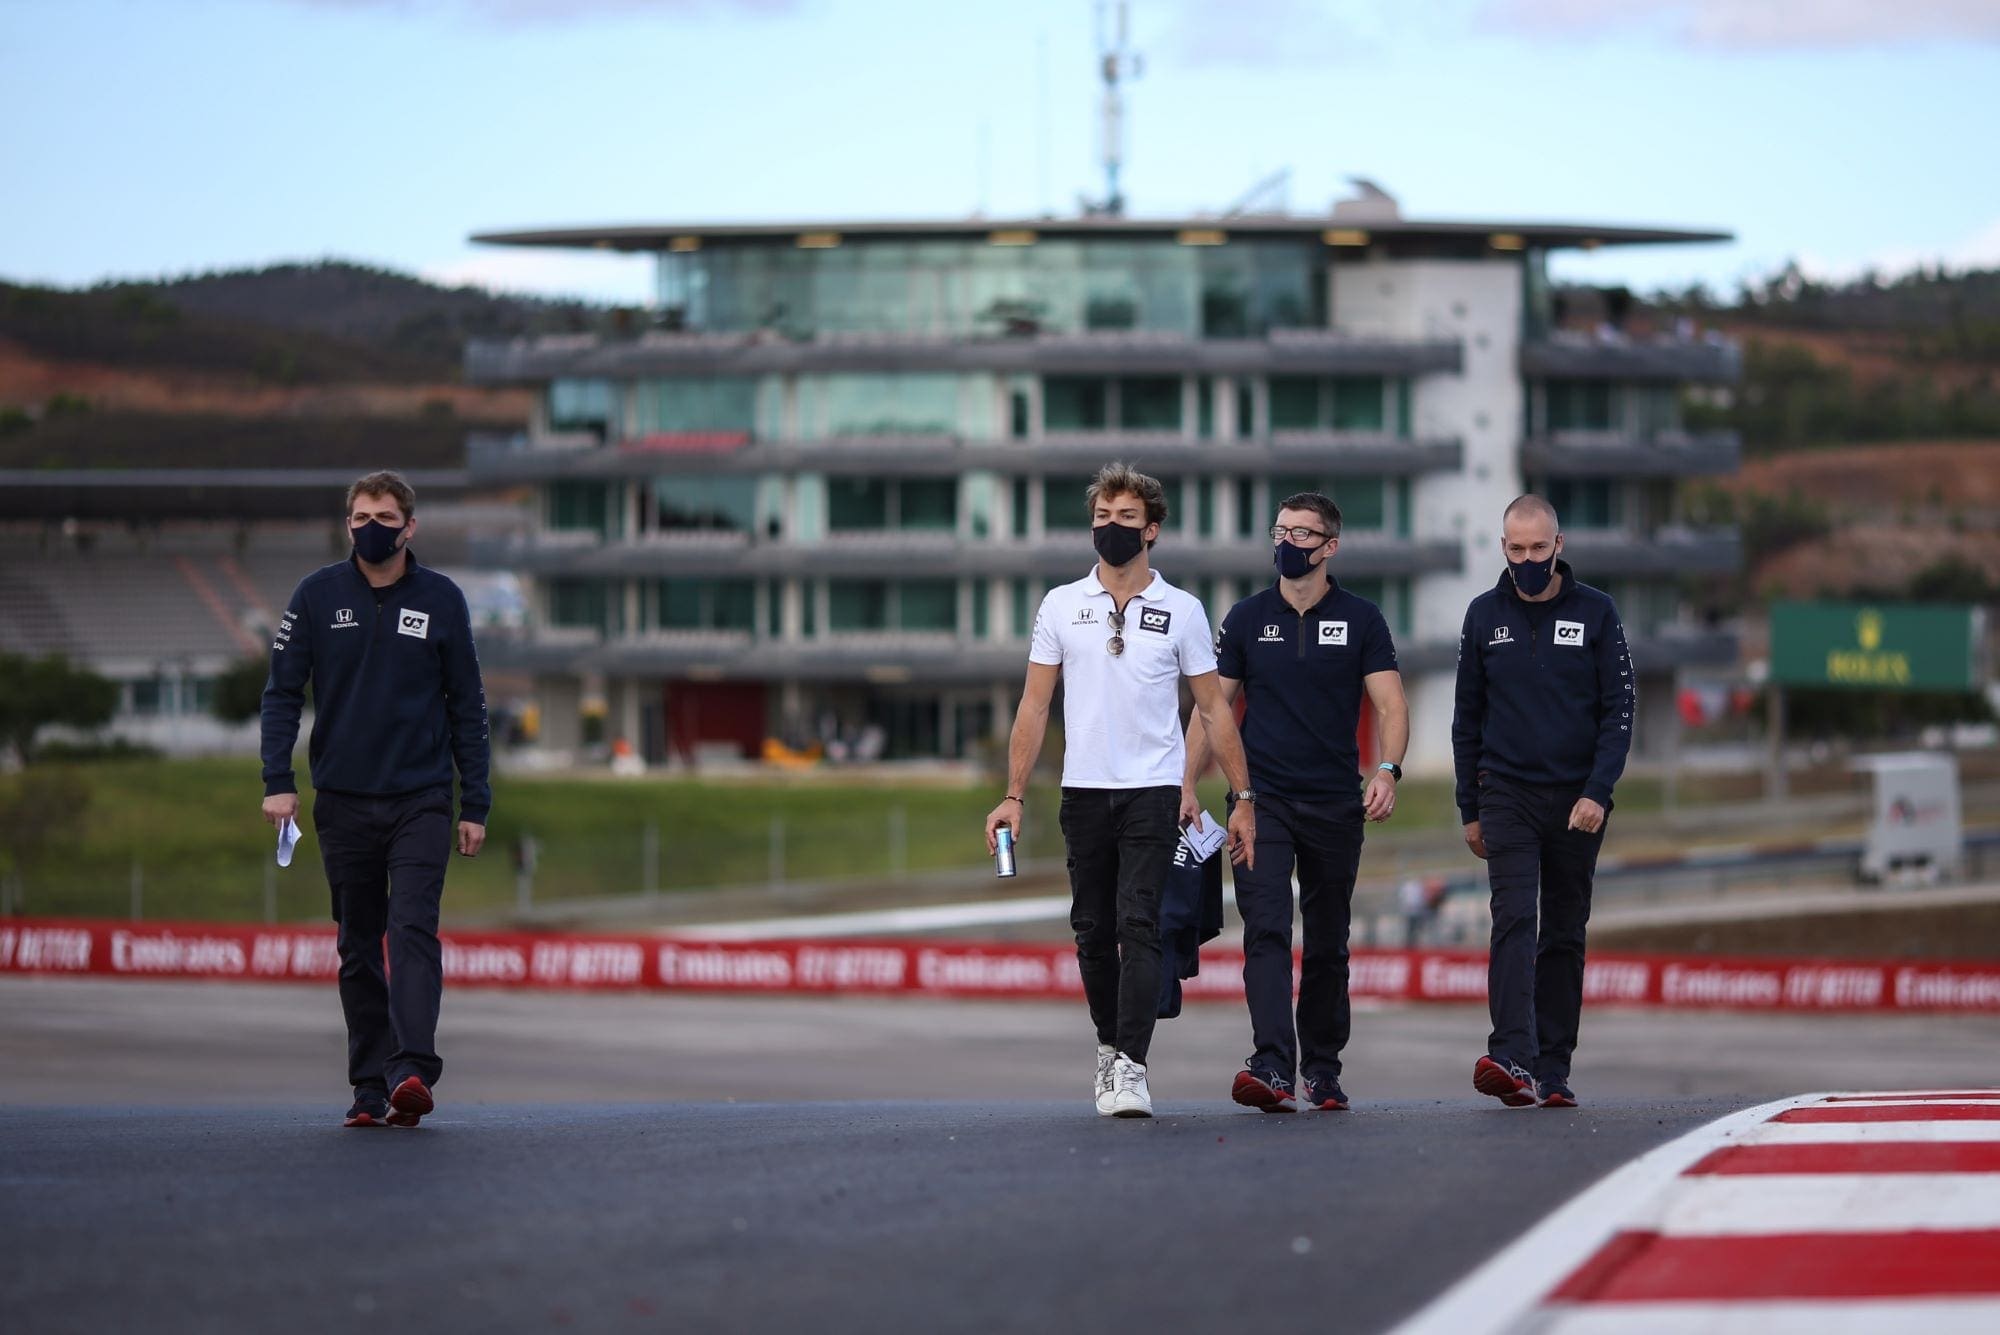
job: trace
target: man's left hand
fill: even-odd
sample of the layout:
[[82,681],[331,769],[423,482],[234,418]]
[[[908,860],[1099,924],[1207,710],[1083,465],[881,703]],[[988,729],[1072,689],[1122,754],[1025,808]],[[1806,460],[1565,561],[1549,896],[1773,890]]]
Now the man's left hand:
[[1254,807],[1251,802],[1239,801],[1232,805],[1227,822],[1228,845],[1232,863],[1248,868],[1254,867],[1254,846],[1256,837]]
[[1397,783],[1388,771],[1378,769],[1368,783],[1365,791],[1364,808],[1367,820],[1375,822],[1386,820],[1394,811]]
[[1603,827],[1606,815],[1604,807],[1586,797],[1578,799],[1571,811],[1568,822],[1568,829],[1597,834]]
[[486,828],[484,824],[465,820],[460,820],[457,827],[457,850],[462,856],[475,857],[482,848],[486,835]]

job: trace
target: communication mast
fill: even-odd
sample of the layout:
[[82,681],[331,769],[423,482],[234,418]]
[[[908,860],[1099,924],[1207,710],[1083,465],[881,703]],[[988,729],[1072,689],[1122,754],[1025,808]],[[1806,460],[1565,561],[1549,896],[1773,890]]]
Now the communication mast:
[[1086,203],[1087,214],[1122,217],[1125,202],[1120,182],[1120,173],[1123,161],[1123,101],[1120,82],[1127,77],[1137,79],[1143,72],[1143,58],[1130,48],[1127,0],[1115,0],[1115,22],[1107,21],[1112,5],[1100,0],[1096,7],[1100,70],[1103,87],[1100,116],[1100,150],[1106,178],[1105,198],[1094,204]]

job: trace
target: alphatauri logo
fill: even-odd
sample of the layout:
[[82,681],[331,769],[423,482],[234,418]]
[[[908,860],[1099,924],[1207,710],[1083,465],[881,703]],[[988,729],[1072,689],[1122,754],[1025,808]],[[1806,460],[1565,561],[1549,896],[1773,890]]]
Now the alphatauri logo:
[[1554,643],[1559,646],[1581,647],[1584,643],[1585,628],[1583,623],[1574,621],[1556,620],[1554,631]]
[[399,613],[397,629],[398,634],[427,640],[429,616],[426,612],[406,610]]
[[1348,623],[1344,621],[1321,621],[1318,625],[1318,643],[1323,646],[1345,646],[1348,642]]

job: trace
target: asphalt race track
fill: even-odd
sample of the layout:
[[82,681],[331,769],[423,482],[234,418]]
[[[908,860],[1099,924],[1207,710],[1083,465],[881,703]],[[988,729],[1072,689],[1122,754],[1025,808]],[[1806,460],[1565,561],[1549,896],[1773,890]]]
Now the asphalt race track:
[[330,988],[7,980],[0,991],[0,1325],[14,1331],[684,1330],[1219,1330],[1303,1320],[1324,1331],[1378,1331],[1407,1315],[1579,1189],[1649,1147],[1775,1090],[1958,1083],[1989,1075],[2000,1023],[1923,1017],[1852,1019],[1587,1013],[1576,1112],[1502,1109],[1464,1087],[1484,1017],[1470,1008],[1402,1007],[1358,1014],[1348,1072],[1355,1112],[1268,1118],[1223,1098],[1246,1028],[1231,1006],[1206,1006],[1162,1027],[1153,1062],[1161,1116],[1149,1123],[1097,1119],[1088,1107],[1089,1035],[1071,1005],[450,994],[439,1110],[419,1131],[341,1131],[339,1014]]

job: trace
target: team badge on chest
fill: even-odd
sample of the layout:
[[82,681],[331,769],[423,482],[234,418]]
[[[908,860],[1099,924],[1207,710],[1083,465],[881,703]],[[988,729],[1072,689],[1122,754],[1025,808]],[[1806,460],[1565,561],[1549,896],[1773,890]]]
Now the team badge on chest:
[[1346,646],[1348,642],[1348,623],[1344,621],[1320,621],[1318,625],[1318,643],[1323,646]]

